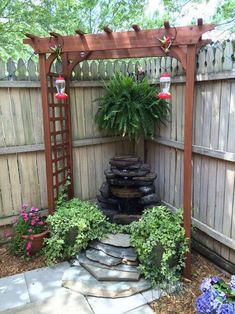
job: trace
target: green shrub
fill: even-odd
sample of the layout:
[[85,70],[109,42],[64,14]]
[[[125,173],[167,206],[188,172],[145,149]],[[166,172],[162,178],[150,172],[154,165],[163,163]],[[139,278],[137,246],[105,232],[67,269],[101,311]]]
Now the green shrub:
[[96,205],[87,201],[81,201],[77,199],[73,199],[66,202],[62,202],[56,211],[54,215],[48,217],[47,220],[50,232],[50,238],[45,240],[46,244],[44,251],[48,264],[52,264],[59,260],[73,257],[83,249],[85,249],[90,241],[101,237],[105,234],[106,219]]
[[140,263],[139,268],[140,273],[146,278],[150,280],[153,286],[160,282],[176,282],[180,277],[184,263],[184,256],[187,249],[187,243],[182,222],[182,211],[180,210],[175,214],[165,207],[160,206],[145,210],[140,220],[124,226],[110,223],[97,207],[94,203],[74,199],[69,201],[62,201],[53,216],[49,216],[47,220],[50,232],[50,238],[45,240],[46,246],[44,250],[48,264],[52,264],[59,260],[73,257],[83,249],[86,249],[90,241],[104,237],[107,233],[117,233],[121,232],[130,234],[132,244],[137,254]]
[[185,238],[185,232],[183,226],[183,219],[182,210],[178,210],[176,214],[171,212],[169,209],[163,206],[159,206],[149,209],[147,209],[140,220],[131,224],[131,242],[137,254],[140,263],[139,268],[140,272],[145,278],[150,280],[153,286],[160,282],[176,282],[181,275],[184,264],[184,256],[188,249],[187,242]]
[[162,99],[158,99],[156,96],[157,92],[155,86],[150,86],[147,80],[145,79],[140,82],[136,82],[132,77],[124,76],[119,73],[117,73],[114,78],[105,85],[105,92],[104,96],[98,98],[98,110],[95,117],[95,120],[101,130],[106,130],[113,135],[118,136],[127,136],[132,140],[138,140],[142,136],[153,138],[155,129],[155,124],[166,121],[169,111],[169,103]]

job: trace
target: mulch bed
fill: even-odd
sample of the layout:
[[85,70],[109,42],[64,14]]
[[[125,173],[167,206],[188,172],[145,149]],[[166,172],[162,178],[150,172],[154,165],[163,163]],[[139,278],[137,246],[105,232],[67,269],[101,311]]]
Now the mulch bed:
[[229,278],[223,273],[212,263],[197,253],[193,251],[192,258],[192,281],[184,281],[182,289],[178,292],[174,294],[167,295],[159,300],[152,303],[151,306],[156,314],[192,314],[196,313],[195,308],[195,301],[197,297],[201,294],[200,287],[201,281],[206,277],[214,276],[218,276],[222,278],[226,281],[229,281]]
[[[192,281],[188,282],[184,282],[182,289],[178,292],[174,294],[164,296],[159,300],[152,303],[151,306],[156,314],[192,314],[196,313],[195,308],[195,301],[196,297],[200,294],[200,284],[203,278],[211,276],[218,276],[222,278],[226,281],[229,279],[213,264],[197,253],[194,252],[192,256],[192,270],[193,276]],[[46,263],[43,256],[38,256],[27,260],[22,258],[15,257],[10,255],[7,249],[7,245],[3,246],[0,246],[0,278],[3,277],[9,276],[38,268],[45,267]]]
[[6,245],[2,246],[0,246],[0,278],[4,277],[9,276],[27,271],[43,267],[47,266],[46,265],[46,263],[43,257],[44,256],[39,256],[28,259],[24,258],[21,258],[10,255]]

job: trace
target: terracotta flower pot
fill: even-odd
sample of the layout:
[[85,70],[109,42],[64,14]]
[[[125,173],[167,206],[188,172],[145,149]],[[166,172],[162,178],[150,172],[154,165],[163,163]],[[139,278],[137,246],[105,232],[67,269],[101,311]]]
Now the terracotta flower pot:
[[35,234],[30,236],[28,235],[22,235],[22,238],[30,241],[32,245],[30,250],[30,254],[34,254],[38,252],[43,248],[43,244],[44,238],[48,237],[49,233],[49,230],[45,230],[45,231],[39,234]]

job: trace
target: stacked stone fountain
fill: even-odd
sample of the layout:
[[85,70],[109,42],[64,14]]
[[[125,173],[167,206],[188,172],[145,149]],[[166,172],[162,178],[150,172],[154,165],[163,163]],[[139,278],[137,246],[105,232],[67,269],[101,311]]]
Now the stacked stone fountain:
[[113,222],[122,224],[126,224],[139,219],[144,208],[150,207],[159,204],[159,199],[155,191],[154,181],[157,177],[156,173],[150,172],[150,166],[142,162],[139,157],[133,156],[115,156],[110,161],[110,169],[104,170],[106,181],[102,185],[100,189],[101,194],[97,196],[98,204],[103,213]]

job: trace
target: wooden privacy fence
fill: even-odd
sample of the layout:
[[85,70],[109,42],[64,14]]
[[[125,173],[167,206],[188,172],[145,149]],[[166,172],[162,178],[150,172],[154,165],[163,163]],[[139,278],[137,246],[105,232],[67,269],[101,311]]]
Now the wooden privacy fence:
[[[84,199],[95,198],[97,192],[104,179],[103,172],[108,165],[108,161],[114,154],[141,152],[142,148],[140,143],[136,147],[128,141],[118,138],[112,138],[97,129],[93,119],[96,111],[95,99],[103,93],[103,81],[111,78],[116,70],[125,74],[135,72],[136,64],[141,64],[150,82],[154,84],[159,81],[159,74],[167,70],[173,74],[172,95],[172,110],[169,124],[156,130],[156,137],[147,143],[147,160],[158,174],[156,188],[162,200],[175,207],[182,207],[183,159],[184,96],[185,80],[181,64],[177,60],[168,58],[155,58],[153,59],[141,59],[136,62],[123,60],[114,61],[84,62],[77,66],[73,73],[71,87],[71,99],[75,194]],[[194,116],[193,157],[193,208],[194,224],[209,236],[197,234],[198,239],[210,248],[228,260],[235,262],[235,208],[234,187],[235,165],[235,96],[234,81],[235,75],[233,59],[234,53],[234,43],[228,42],[216,46],[208,46],[198,54]],[[26,64],[21,59],[16,63],[10,58],[6,63],[0,60],[0,84],[0,226],[12,221],[13,216],[18,214],[20,205],[25,202],[40,207],[47,208],[46,183],[40,86],[38,79],[38,65],[30,59]]]

